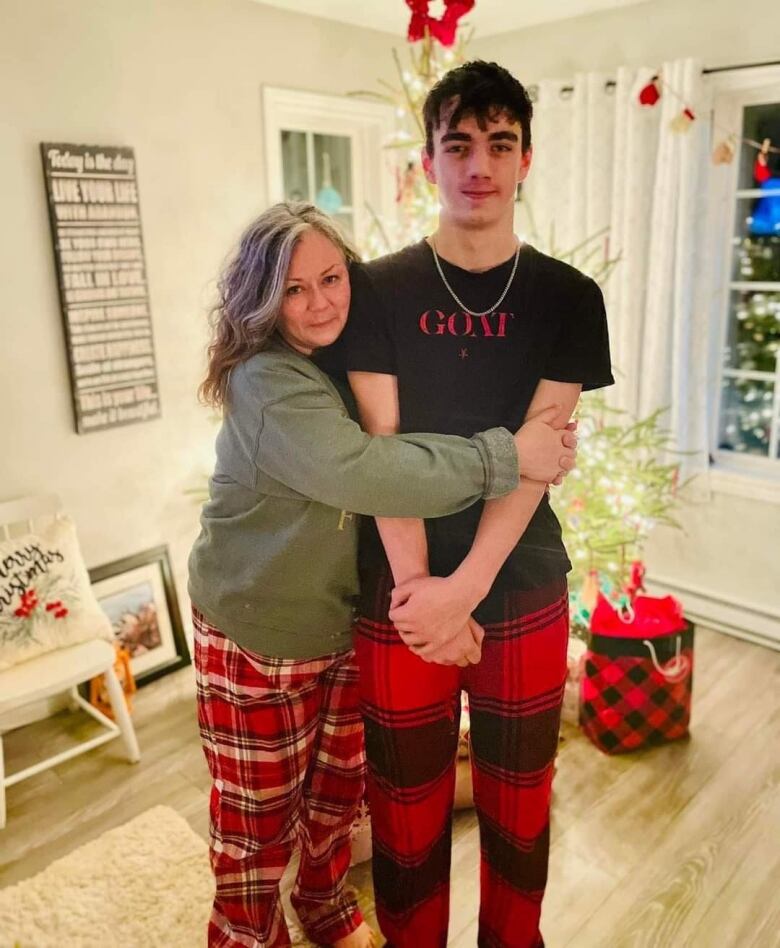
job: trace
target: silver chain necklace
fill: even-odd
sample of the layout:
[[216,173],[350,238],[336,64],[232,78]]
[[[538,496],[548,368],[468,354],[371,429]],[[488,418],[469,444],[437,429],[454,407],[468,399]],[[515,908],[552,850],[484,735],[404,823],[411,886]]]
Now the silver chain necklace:
[[507,283],[499,298],[494,305],[482,312],[477,312],[469,309],[456,294],[447,279],[442,269],[433,238],[431,238],[430,243],[434,258],[437,270],[445,286],[455,301],[464,312],[475,317],[480,317],[485,316],[495,311],[501,304],[509,291],[514,279],[518,265],[521,246],[519,240],[515,253],[513,266]]

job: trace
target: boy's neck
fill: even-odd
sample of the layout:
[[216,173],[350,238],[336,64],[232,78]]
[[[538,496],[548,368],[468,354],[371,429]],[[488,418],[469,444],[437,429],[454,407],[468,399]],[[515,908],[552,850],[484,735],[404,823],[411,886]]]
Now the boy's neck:
[[485,271],[503,263],[515,253],[517,246],[517,239],[512,228],[512,221],[501,222],[491,228],[465,229],[449,222],[444,218],[440,218],[438,228],[428,241],[434,243],[436,252],[440,257],[457,266],[473,272]]

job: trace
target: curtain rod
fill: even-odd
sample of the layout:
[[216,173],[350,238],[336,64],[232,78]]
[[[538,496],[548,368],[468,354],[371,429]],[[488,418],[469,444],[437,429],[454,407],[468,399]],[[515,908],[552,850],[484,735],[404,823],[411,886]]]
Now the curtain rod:
[[[780,66],[780,60],[718,67],[706,68],[702,70],[703,75],[707,75],[724,72],[772,66]],[[559,90],[559,94],[564,97],[573,93],[574,89],[573,85],[565,85]],[[535,101],[538,91],[538,85],[534,84],[528,88],[531,99]],[[607,80],[605,83],[605,91],[612,92],[616,86],[615,80]]]
[[710,68],[705,68],[702,70],[703,74],[710,74],[724,72],[772,66],[780,66],[780,59],[773,61],[769,61],[718,67]]

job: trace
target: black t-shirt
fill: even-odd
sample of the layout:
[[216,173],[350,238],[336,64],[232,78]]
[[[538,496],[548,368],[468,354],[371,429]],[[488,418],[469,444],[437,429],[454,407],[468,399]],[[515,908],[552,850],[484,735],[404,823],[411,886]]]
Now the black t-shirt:
[[[540,379],[581,383],[586,390],[612,384],[606,317],[601,291],[595,282],[570,266],[523,244],[511,288],[497,310],[479,318],[468,314],[456,303],[437,271],[430,246],[425,240],[373,262],[351,265],[352,301],[348,324],[337,348],[337,356],[347,370],[394,374],[398,379],[401,431],[450,433],[465,436],[500,425],[513,431],[520,427]],[[490,595],[475,613],[479,622],[502,622],[505,592],[538,588],[563,575],[571,568],[561,537],[561,529],[545,495],[527,529],[499,573]],[[426,521],[431,575],[449,575],[469,551],[484,505],[479,502],[460,514]],[[470,310],[482,311],[501,295],[514,265],[514,257],[486,272],[472,273],[442,260],[442,270],[455,293]],[[386,556],[372,519],[366,518],[361,550],[361,572],[366,604],[376,602],[375,586],[388,571]]]

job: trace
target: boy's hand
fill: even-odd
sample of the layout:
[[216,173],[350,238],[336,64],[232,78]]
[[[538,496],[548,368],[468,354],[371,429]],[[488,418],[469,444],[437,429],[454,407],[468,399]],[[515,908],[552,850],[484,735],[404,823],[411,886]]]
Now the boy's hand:
[[434,649],[410,646],[411,651],[427,662],[445,665],[457,665],[461,667],[466,667],[470,664],[477,664],[481,659],[481,646],[484,636],[484,630],[471,616],[467,623],[455,637],[441,646]]
[[483,596],[475,593],[467,584],[452,577],[425,577],[410,580],[396,587],[393,591],[389,616],[407,645],[415,648],[422,658],[447,643],[460,633],[467,624],[474,609]]
[[576,429],[576,422],[569,423],[562,431],[551,427],[560,410],[560,406],[554,405],[548,407],[528,421],[517,431],[514,437],[518,455],[520,474],[529,480],[560,484],[564,475],[575,467],[577,442]]
[[[576,451],[578,440],[576,433],[578,424],[576,420],[568,423],[564,430],[573,434],[575,453],[575,467],[576,465]],[[554,486],[561,486],[568,471],[561,471],[558,475],[550,484]],[[564,444],[568,445],[571,443],[564,439]]]

